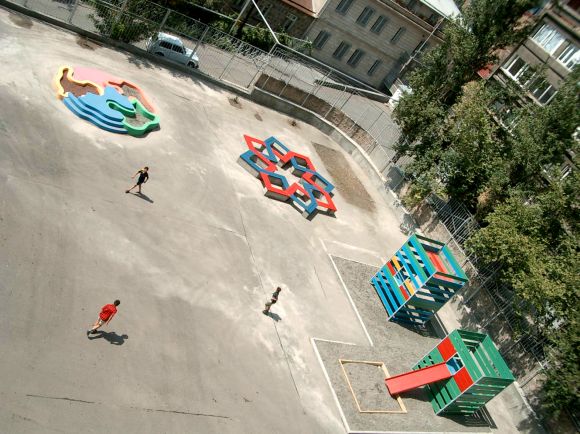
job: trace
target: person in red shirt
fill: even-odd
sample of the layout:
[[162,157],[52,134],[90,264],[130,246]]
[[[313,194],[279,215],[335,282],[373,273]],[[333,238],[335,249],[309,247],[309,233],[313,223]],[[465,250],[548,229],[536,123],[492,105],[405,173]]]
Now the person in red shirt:
[[120,302],[119,300],[115,300],[113,304],[108,304],[102,307],[99,317],[90,330],[87,330],[87,337],[92,333],[93,333],[103,325],[105,325],[109,323],[117,312],[117,306],[119,306]]

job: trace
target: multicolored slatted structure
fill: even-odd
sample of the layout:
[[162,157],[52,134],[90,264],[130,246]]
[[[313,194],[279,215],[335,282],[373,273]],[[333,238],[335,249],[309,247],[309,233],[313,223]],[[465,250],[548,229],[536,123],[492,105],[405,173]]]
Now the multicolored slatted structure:
[[470,331],[454,330],[412,368],[416,370],[442,363],[446,363],[452,373],[451,378],[435,382],[427,386],[433,408],[436,414],[470,414],[476,411],[507,387],[515,380],[510,370],[488,335]]
[[377,292],[389,316],[389,320],[414,325],[422,325],[427,321],[464,286],[468,279],[450,251],[443,243],[424,237],[415,234],[411,236],[401,248],[371,279],[371,283]]

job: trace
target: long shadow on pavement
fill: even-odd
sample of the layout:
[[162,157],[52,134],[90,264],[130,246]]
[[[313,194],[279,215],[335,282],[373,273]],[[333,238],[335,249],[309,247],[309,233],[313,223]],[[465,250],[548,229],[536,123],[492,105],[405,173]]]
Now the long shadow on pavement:
[[97,330],[97,332],[89,336],[89,340],[93,340],[103,338],[111,344],[116,345],[123,345],[126,339],[128,339],[128,334],[119,335],[114,332],[108,332]]

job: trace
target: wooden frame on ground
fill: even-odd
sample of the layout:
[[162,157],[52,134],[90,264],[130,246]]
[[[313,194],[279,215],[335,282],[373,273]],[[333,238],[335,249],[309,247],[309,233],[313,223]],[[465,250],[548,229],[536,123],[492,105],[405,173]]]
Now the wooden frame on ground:
[[[348,363],[355,364],[365,364],[375,366],[381,368],[384,373],[385,377],[389,379],[390,375],[384,363],[382,362],[367,361],[353,360],[343,359],[339,359],[339,362],[349,388],[357,407],[359,413],[390,413],[395,414],[408,413],[402,399],[399,395],[394,397],[399,405],[400,410],[363,410],[360,405],[353,388],[345,368],[344,365]],[[385,393],[388,394],[388,391],[385,386]]]

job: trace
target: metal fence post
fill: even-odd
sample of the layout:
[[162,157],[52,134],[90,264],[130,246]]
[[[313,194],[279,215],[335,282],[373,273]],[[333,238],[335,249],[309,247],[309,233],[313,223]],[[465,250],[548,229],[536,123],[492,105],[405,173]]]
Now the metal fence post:
[[329,71],[323,78],[321,82],[320,81],[318,85],[314,90],[314,92],[309,92],[304,100],[301,104],[302,108],[303,107],[305,106],[306,102],[311,95],[314,96],[316,95],[317,91],[321,89],[324,84],[326,83],[326,79],[329,77],[331,72]]
[[74,0],[74,4],[71,10],[69,17],[67,21],[70,24],[72,24],[72,20],[75,14],[78,7],[79,1],[80,0]]
[[278,96],[282,97],[281,96],[288,85],[292,79],[293,78],[294,78],[296,74],[296,70],[294,70],[291,76],[284,86],[280,92]]
[[219,78],[219,80],[222,80],[223,77],[236,56],[236,54],[234,51],[233,54],[231,58],[226,65],[224,69],[220,75]]
[[382,116],[384,112],[380,111],[378,116],[368,129],[366,130],[369,135],[370,135],[376,140],[377,140],[371,133],[371,131],[374,126]]
[[260,77],[262,73],[269,64],[273,56],[272,54],[276,46],[276,44],[274,44],[266,55],[266,59],[263,64],[257,71],[253,78],[251,80],[248,86],[248,89],[252,89],[253,91],[253,87]]
[[171,9],[168,8],[165,14],[163,19],[162,20],[158,29],[158,32],[161,32],[171,12]]
[[[267,65],[268,67],[274,58],[275,57],[274,52],[277,46],[277,44],[276,42],[270,50],[268,54],[269,56]],[[269,80],[271,76],[268,74],[266,79],[262,86],[262,89],[266,89],[266,85]]]
[[[326,118],[334,108],[336,103],[337,103],[340,98],[340,96],[343,94],[339,94],[335,100],[332,103],[330,108],[324,116],[324,118]],[[353,94],[350,94],[347,100],[343,105],[344,106],[348,100],[352,95]]]
[[210,28],[207,24],[206,26],[200,37],[197,42],[190,56],[190,58],[196,53],[199,47],[203,41]]
[[[365,108],[365,109],[360,115],[356,121],[353,118],[353,124],[349,129],[349,135],[354,129],[356,124],[364,130],[359,124],[360,121],[362,120],[369,110],[369,106],[368,104]],[[341,106],[341,111],[344,106],[344,104],[342,108]]]

